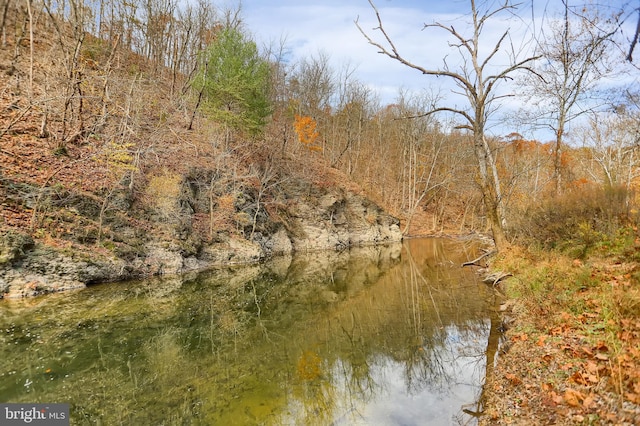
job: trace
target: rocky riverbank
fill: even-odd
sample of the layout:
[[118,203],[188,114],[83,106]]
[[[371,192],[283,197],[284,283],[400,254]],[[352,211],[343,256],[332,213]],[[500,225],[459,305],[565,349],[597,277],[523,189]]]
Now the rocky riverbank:
[[[154,228],[142,235],[130,224],[123,223],[116,229],[111,229],[111,240],[120,241],[116,244],[84,245],[71,243],[63,244],[50,244],[36,240],[27,233],[16,231],[4,231],[0,241],[0,297],[15,298],[79,288],[95,283],[119,281],[144,276],[175,274],[206,269],[218,265],[252,263],[277,255],[328,249],[344,249],[348,247],[401,241],[402,237],[398,221],[362,195],[343,189],[321,189],[308,185],[306,196],[292,197],[279,205],[277,209],[260,209],[252,213],[255,219],[236,232],[216,232],[213,239],[198,230],[198,215],[194,212],[189,215],[182,214],[179,221]],[[245,194],[238,194],[235,198],[245,198],[245,203],[235,203],[235,215],[246,210],[246,204],[257,204]],[[185,205],[184,200],[175,199],[171,205]]]

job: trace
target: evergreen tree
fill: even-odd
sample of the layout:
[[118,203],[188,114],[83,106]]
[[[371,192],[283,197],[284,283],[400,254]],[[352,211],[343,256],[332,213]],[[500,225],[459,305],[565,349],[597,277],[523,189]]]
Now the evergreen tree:
[[268,62],[260,56],[256,44],[237,28],[225,28],[218,33],[215,39],[206,49],[202,69],[198,80],[202,82],[203,107],[210,117],[226,126],[228,130],[233,130],[247,133],[254,136],[260,133],[264,126],[266,117],[271,113],[271,106],[269,100],[270,67]]

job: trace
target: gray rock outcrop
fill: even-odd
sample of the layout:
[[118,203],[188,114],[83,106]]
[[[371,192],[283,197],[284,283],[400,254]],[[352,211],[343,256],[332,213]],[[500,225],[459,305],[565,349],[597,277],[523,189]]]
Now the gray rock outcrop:
[[363,196],[339,189],[329,189],[311,196],[290,199],[281,217],[277,220],[267,217],[269,232],[253,232],[243,235],[226,235],[213,242],[199,242],[197,249],[185,252],[182,238],[157,240],[152,237],[146,242],[144,255],[125,260],[114,255],[110,257],[89,252],[75,252],[70,249],[56,249],[36,244],[28,235],[17,233],[4,234],[0,240],[0,297],[23,297],[83,287],[88,284],[122,280],[143,276],[174,274],[206,269],[218,265],[254,263],[273,256],[321,250],[341,250],[349,247],[389,243],[401,241],[402,237],[398,220],[385,212],[378,206]]

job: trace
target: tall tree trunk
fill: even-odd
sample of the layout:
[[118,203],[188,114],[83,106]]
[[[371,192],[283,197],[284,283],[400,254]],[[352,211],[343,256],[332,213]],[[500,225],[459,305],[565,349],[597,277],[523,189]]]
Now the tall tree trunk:
[[556,137],[554,149],[554,167],[553,174],[554,192],[554,196],[560,196],[562,189],[562,145],[564,129],[564,124],[563,119],[559,119],[559,127],[556,132]]
[[11,0],[6,0],[4,7],[2,11],[2,17],[0,21],[0,29],[2,33],[1,36],[2,40],[0,44],[3,48],[6,47],[6,27],[7,17]]
[[[499,251],[508,246],[508,241],[503,226],[503,221],[500,194],[499,179],[490,149],[484,138],[484,132],[476,130],[474,133],[474,150],[478,166],[481,192],[482,194],[486,217],[497,250]],[[491,168],[492,177],[489,174],[489,168]]]

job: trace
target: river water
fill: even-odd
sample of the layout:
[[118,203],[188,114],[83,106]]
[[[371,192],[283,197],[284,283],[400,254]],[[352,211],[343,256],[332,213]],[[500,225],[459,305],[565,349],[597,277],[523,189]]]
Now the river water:
[[428,425],[475,424],[480,410],[484,377],[491,372],[500,337],[496,315],[497,294],[460,263],[477,257],[478,244],[444,239],[412,239],[400,244],[285,257],[264,264],[216,270],[184,276],[95,286],[79,291],[29,299],[0,301],[0,402],[71,403],[71,424],[130,425]]

